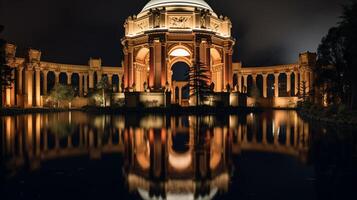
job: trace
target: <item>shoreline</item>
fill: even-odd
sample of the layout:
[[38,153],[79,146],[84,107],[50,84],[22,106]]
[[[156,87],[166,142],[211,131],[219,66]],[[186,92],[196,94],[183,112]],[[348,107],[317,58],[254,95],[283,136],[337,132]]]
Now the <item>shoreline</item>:
[[202,107],[177,107],[159,108],[139,108],[117,107],[93,107],[73,108],[69,109],[69,108],[64,109],[54,108],[8,108],[0,109],[0,117],[9,116],[13,116],[31,114],[39,114],[54,113],[75,111],[79,111],[91,114],[147,114],[160,114],[181,115],[186,114],[191,115],[203,115],[226,114],[253,113],[262,112],[268,110],[292,110],[294,109],[274,108],[248,107],[208,107],[204,106]]

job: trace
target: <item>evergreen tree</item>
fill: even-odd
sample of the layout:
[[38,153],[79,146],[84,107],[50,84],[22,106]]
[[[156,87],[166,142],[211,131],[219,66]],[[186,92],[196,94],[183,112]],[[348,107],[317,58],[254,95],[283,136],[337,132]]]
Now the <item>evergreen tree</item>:
[[[7,65],[5,47],[6,49],[6,41],[0,38],[0,108],[4,107],[3,106],[3,95],[4,91],[8,88],[11,88],[11,84],[12,84],[14,80],[12,75],[13,69],[9,66]],[[3,30],[4,28],[1,24],[0,27],[0,34]]]
[[198,62],[193,65],[193,66],[189,68],[188,73],[186,76],[188,81],[188,85],[190,89],[190,97],[195,97],[196,101],[195,99],[196,106],[200,106],[208,97],[212,92],[211,93],[211,88],[209,84],[208,85],[210,78],[210,72],[207,66],[206,66],[202,63]]

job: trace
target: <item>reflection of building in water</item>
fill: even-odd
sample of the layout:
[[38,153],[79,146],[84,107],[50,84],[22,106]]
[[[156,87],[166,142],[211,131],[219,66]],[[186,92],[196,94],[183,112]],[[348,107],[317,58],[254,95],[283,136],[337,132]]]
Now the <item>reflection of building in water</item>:
[[[135,169],[139,169],[138,177],[161,179],[167,177],[174,178],[207,178],[212,181],[222,181],[229,165],[229,158],[231,153],[238,154],[242,151],[258,151],[290,155],[305,160],[307,155],[309,134],[309,125],[300,119],[295,112],[285,111],[275,111],[270,114],[222,117],[218,118],[212,116],[202,117],[200,125],[204,134],[199,137],[191,127],[195,127],[195,117],[174,117],[168,118],[160,116],[150,116],[139,118],[134,118],[118,116],[89,116],[80,112],[66,113],[28,115],[5,117],[1,118],[0,144],[1,148],[1,162],[7,169],[15,171],[28,165],[32,169],[38,169],[42,162],[63,158],[83,156],[88,156],[92,159],[100,159],[103,154],[123,153],[127,156],[126,167],[129,173]],[[174,172],[183,172],[177,177],[173,177]]]
[[[164,128],[160,127],[147,129],[139,128],[131,129],[125,132],[125,146],[126,152],[125,167],[130,191],[137,191],[143,199],[212,199],[215,194],[219,191],[227,191],[229,182],[231,149],[229,146],[229,138],[227,133],[218,128],[207,129],[205,133],[195,134],[194,128],[179,126]],[[175,125],[175,118],[171,120]],[[194,121],[193,117],[189,120]]]

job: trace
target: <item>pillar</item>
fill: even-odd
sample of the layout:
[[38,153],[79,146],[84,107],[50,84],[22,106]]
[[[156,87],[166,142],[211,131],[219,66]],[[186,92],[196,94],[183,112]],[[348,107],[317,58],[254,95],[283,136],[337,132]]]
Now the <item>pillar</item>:
[[238,91],[241,92],[242,92],[242,77],[238,72],[237,78],[238,78],[237,82],[238,80]]
[[54,72],[55,74],[55,84],[59,84],[59,78],[60,72]]
[[287,72],[286,74],[287,78],[287,92],[288,96],[291,96],[291,72]]
[[23,76],[22,78],[23,72],[23,67],[18,67],[17,70],[18,74],[17,79],[17,93],[18,95],[22,95],[23,93]]
[[156,89],[156,90],[163,87],[161,84],[162,82],[162,78],[163,66],[164,66],[162,62],[164,55],[163,57],[162,47],[163,47],[159,39],[155,39],[151,42],[150,47],[150,63],[149,82],[149,87],[152,88]]
[[[15,82],[14,81],[11,83],[10,94],[10,102],[11,106],[15,106],[15,95],[16,97],[15,93],[16,94],[15,90],[16,90],[15,86]],[[13,70],[12,73],[12,79],[14,80],[15,78],[15,70]]]
[[113,90],[112,81],[112,79],[113,75],[111,74],[107,74],[108,80],[108,82],[111,88],[111,90]]
[[94,72],[93,71],[89,71],[88,73],[89,81],[89,89],[93,89],[94,87],[94,79],[93,75],[94,77]]
[[102,77],[102,72],[101,71],[97,71],[96,73],[97,75],[97,83],[101,81]]
[[257,85],[257,81],[256,83],[257,78],[257,74],[253,74],[252,77],[252,83],[255,87]]
[[32,107],[33,105],[33,79],[34,73],[32,69],[26,69],[26,74],[25,78],[26,84],[26,91],[25,91],[27,96],[26,103],[26,107]]
[[87,95],[88,93],[88,74],[84,74],[83,76],[84,80],[84,94]]
[[264,74],[262,75],[263,77],[263,97],[265,98],[269,97],[267,95],[267,80],[268,74]]
[[307,69],[305,72],[305,76],[306,88],[306,93],[309,94],[311,86],[310,83],[311,78],[310,77],[310,73]]
[[243,75],[244,79],[244,82],[243,89],[242,89],[244,93],[247,93],[247,87],[248,83],[247,78],[248,80],[248,75]]
[[[83,73],[79,73],[79,89],[78,87],[79,92],[79,96],[82,97],[83,97],[83,75],[84,77]],[[86,84],[86,77],[85,79],[85,86]]]
[[275,73],[274,75],[275,77],[274,82],[275,80],[274,87],[274,97],[279,97],[279,76],[280,74],[279,73]]
[[295,71],[294,73],[295,81],[294,79],[295,83],[294,85],[295,87],[295,92],[294,90],[296,97],[298,95],[299,91],[299,84],[300,86],[299,79],[299,73]]
[[46,95],[47,95],[48,90],[47,85],[47,79],[48,71],[43,71],[43,94]]
[[67,84],[70,85],[72,84],[72,78],[71,80],[72,76],[72,73],[68,72],[66,73],[67,77]]
[[41,105],[41,93],[40,95],[41,89],[41,83],[40,85],[41,81],[40,76],[41,72],[40,69],[35,69],[35,75],[36,73],[35,78],[36,78],[35,87],[35,99],[36,107],[40,107]]

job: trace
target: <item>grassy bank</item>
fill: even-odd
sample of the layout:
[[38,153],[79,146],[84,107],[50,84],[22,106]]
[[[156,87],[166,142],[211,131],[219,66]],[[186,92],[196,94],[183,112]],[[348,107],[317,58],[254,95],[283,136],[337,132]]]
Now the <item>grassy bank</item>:
[[357,126],[357,111],[353,111],[348,109],[346,106],[342,105],[335,105],[327,107],[323,107],[318,105],[313,104],[309,102],[303,102],[298,105],[298,111],[300,115],[304,118],[327,123],[332,124],[338,125]]

